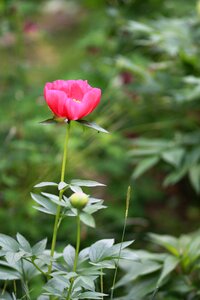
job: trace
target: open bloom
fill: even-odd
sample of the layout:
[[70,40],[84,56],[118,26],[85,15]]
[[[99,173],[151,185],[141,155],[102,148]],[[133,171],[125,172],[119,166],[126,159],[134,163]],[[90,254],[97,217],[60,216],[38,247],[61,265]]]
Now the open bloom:
[[91,113],[96,107],[99,104],[101,96],[101,90],[98,88],[92,88],[86,81],[80,80],[57,80],[55,81],[46,83],[44,90],[44,97],[49,107],[52,111],[57,117],[66,118],[69,120],[78,120]]

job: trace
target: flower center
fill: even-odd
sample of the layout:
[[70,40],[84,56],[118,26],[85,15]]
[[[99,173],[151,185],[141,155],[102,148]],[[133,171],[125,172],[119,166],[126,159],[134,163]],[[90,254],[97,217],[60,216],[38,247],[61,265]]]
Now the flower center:
[[72,99],[74,102],[81,103],[81,101],[77,99],[74,98]]

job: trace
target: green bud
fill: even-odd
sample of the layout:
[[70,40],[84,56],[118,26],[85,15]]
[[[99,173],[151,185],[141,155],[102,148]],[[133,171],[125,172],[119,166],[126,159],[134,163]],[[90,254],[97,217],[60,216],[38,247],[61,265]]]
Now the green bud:
[[74,208],[80,209],[83,209],[87,204],[89,200],[88,194],[87,196],[85,193],[74,193],[74,195],[73,193],[69,199],[71,204]]

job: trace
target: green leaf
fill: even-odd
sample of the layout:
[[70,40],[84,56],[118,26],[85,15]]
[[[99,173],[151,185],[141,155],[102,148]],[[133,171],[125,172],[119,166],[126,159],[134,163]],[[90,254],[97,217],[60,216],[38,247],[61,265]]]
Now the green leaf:
[[126,25],[127,30],[129,30],[135,32],[142,32],[151,33],[153,30],[150,26],[143,23],[138,22],[134,21],[129,21],[127,27]]
[[133,239],[132,241],[128,241],[120,243],[113,245],[109,250],[108,248],[107,255],[110,256],[117,256],[118,258],[120,250],[122,250],[127,247],[131,245],[134,241]]
[[107,207],[101,204],[102,203],[104,202],[102,201],[99,203],[97,203],[92,205],[88,205],[82,210],[88,214],[93,214],[93,213],[98,211],[99,210],[106,208]]
[[80,123],[85,126],[93,129],[97,130],[98,132],[109,133],[108,131],[98,125],[94,122],[89,122],[85,120],[77,120],[78,123]]
[[0,280],[4,280],[2,281],[9,280],[15,280],[19,279],[17,274],[16,276],[14,273],[12,274],[7,273],[9,272],[4,272],[0,270]]
[[156,156],[159,154],[157,149],[152,148],[154,149],[149,148],[151,149],[134,149],[129,151],[129,154],[130,156],[135,158],[136,157],[150,156],[151,155],[155,157]]
[[95,290],[95,286],[94,281],[96,278],[95,276],[80,276],[77,278],[76,279],[74,283],[74,288],[75,290],[76,286],[78,287],[82,286],[81,287],[87,290],[95,291],[93,290]]
[[167,235],[161,235],[150,233],[149,235],[151,240],[157,244],[162,246],[168,250],[169,252],[178,257],[179,257],[179,244],[177,239],[171,236]]
[[59,201],[59,196],[52,194],[44,192],[40,193],[47,198],[51,200],[52,199],[56,201]]
[[180,168],[179,168],[175,171],[170,173],[165,179],[164,182],[164,186],[166,186],[177,183],[179,180],[185,176],[187,172],[187,168],[184,166]]
[[80,220],[86,225],[93,228],[95,227],[95,221],[92,215],[89,214],[85,212],[81,212],[80,215]]
[[69,202],[67,197],[64,197],[65,201],[61,200],[58,199],[60,198],[56,195],[51,194],[43,192],[42,195],[43,195],[48,198],[51,202],[53,202],[54,205],[55,203],[57,207],[58,205],[64,207],[69,208],[71,207],[70,202]]
[[33,255],[37,256],[42,254],[46,248],[47,240],[48,239],[44,239],[40,241],[33,246],[32,251]]
[[105,239],[98,241],[91,246],[89,250],[89,255],[91,262],[95,262],[94,263],[98,262],[103,259],[105,255],[108,250],[108,249],[112,247],[114,243],[114,239]]
[[192,184],[192,185],[198,194],[199,192],[200,194],[200,165],[196,165],[192,166],[189,170],[189,175],[190,181]]
[[[139,257],[140,261],[156,261],[160,263],[163,263],[166,256],[166,254],[164,253],[153,253],[143,250],[131,250],[135,255]],[[124,263],[125,269],[126,271],[126,263]],[[122,268],[124,267],[122,266],[121,266]]]
[[163,152],[161,156],[162,156],[163,160],[167,162],[168,163],[169,163],[175,167],[178,167],[180,164],[182,160],[185,153],[185,150],[182,148],[178,148],[169,150]]
[[114,245],[106,251],[105,255],[104,255],[103,259],[119,258],[119,253],[121,259],[132,260],[139,262],[140,262],[140,259],[138,255],[132,251],[127,249],[124,249],[131,245],[134,241],[127,241],[125,242]]
[[49,186],[57,186],[58,184],[54,182],[42,182],[38,184],[37,184],[33,187],[38,188]]
[[139,163],[138,163],[136,168],[135,169],[133,174],[133,178],[135,179],[142,175],[144,173],[149,169],[155,165],[156,165],[159,160],[159,157],[155,156],[152,157],[144,159]]
[[32,263],[25,260],[23,260],[24,278],[25,277],[27,281],[31,280],[31,279],[41,273],[39,273],[39,272]]
[[64,182],[60,182],[58,185],[58,190],[62,190],[69,186],[68,184]]
[[8,267],[7,268],[5,267],[0,266],[0,280],[16,280],[20,279],[20,276],[18,272]]
[[11,266],[16,264],[21,258],[22,257],[23,257],[25,253],[24,251],[20,251],[16,253],[17,252],[10,252],[8,250],[5,256],[6,259],[9,265],[11,265]]
[[57,205],[56,205],[46,198],[42,196],[37,194],[31,193],[31,196],[33,200],[42,206],[43,207],[34,207],[38,210],[42,211],[42,212],[55,215],[57,210]]
[[157,276],[148,276],[139,282],[135,282],[135,283],[131,285],[130,290],[127,296],[122,299],[124,300],[135,300],[148,299],[147,296],[151,294],[155,291],[156,284],[157,280]]
[[100,183],[96,181],[89,180],[85,180],[75,179],[73,180],[71,180],[70,184],[73,185],[79,186],[92,187],[101,186],[105,186],[105,184]]
[[75,256],[75,251],[74,247],[73,247],[70,245],[69,245],[66,247],[65,248],[63,252],[63,257],[65,261],[70,268],[71,269],[73,269],[74,262]]
[[107,296],[107,294],[105,294],[97,292],[83,292],[78,296],[80,300],[81,299],[98,299],[96,300],[100,299],[101,300],[103,296]]
[[132,250],[126,249],[125,249],[121,251],[120,258],[122,259],[134,261],[139,262],[141,262],[139,256],[131,251]]
[[168,255],[165,260],[164,263],[162,271],[157,283],[157,287],[159,287],[163,280],[175,269],[179,262],[179,259],[176,257],[169,255]]
[[116,264],[114,260],[115,259],[110,258],[110,260],[106,260],[106,257],[105,260],[103,260],[97,263],[91,262],[92,265],[96,266],[100,269],[114,269],[116,268]]
[[79,186],[73,185],[71,185],[69,186],[71,190],[75,193],[83,193],[83,191],[81,187]]
[[46,214],[52,215],[56,215],[56,212],[50,211],[50,210],[43,207],[37,206],[33,206],[33,208],[37,210]]
[[188,239],[189,238],[187,243],[184,248],[185,248],[185,251],[183,253],[183,262],[184,266],[190,265],[191,266],[193,264],[197,264],[197,260],[199,259],[200,255],[200,240],[199,231],[198,231],[194,233],[196,234],[189,235],[191,236],[187,235]]
[[2,234],[0,234],[0,246],[4,249],[2,250],[6,250],[11,251],[9,250],[16,252],[19,250],[19,245],[16,240],[12,238],[9,236]]
[[[175,275],[177,276],[174,276],[172,281],[170,283],[170,291],[174,293],[183,294],[181,295],[185,294],[185,295],[190,293],[191,291],[193,294],[193,285],[191,285],[191,283],[186,281],[184,276],[180,275]],[[177,300],[176,298],[173,300]]]
[[19,233],[17,233],[16,237],[18,241],[20,246],[22,246],[19,248],[21,248],[26,252],[30,253],[32,252],[31,247],[29,243],[25,238],[24,236],[23,236]]
[[40,122],[40,124],[44,125],[57,124],[66,124],[70,121],[69,120],[65,118],[61,118],[54,116],[54,117]]
[[[152,275],[150,276],[154,276],[155,272],[156,272],[162,268],[162,265],[159,263],[155,261],[147,260],[148,261],[144,260],[146,261],[142,261],[142,263],[134,262],[134,261],[130,263],[129,261],[123,261],[123,263],[122,263],[124,271],[126,271],[126,274],[120,279],[116,285],[116,287],[121,287],[121,286],[129,284],[131,282],[136,281],[139,277],[150,274]],[[156,288],[156,284],[155,282],[155,286]]]
[[47,119],[43,121],[39,122],[40,124],[45,125],[56,124],[57,123],[55,119],[53,118],[49,118],[51,119]]
[[85,261],[89,258],[89,247],[88,247],[86,248],[85,248],[79,252],[79,259],[78,257],[79,263],[81,263]]
[[6,252],[5,250],[0,250],[0,257],[5,256]]

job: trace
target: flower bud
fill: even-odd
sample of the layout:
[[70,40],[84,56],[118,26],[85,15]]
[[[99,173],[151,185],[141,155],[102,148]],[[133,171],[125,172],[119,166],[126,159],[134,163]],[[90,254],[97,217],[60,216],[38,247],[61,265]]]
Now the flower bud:
[[89,200],[88,194],[87,196],[85,193],[74,193],[74,195],[73,193],[69,199],[71,204],[74,208],[80,209],[83,209],[87,204]]

